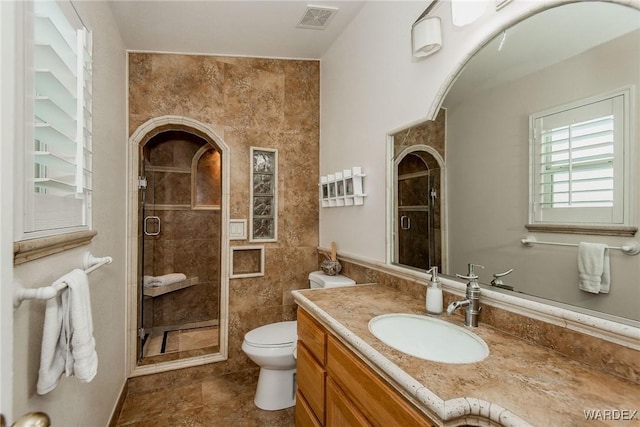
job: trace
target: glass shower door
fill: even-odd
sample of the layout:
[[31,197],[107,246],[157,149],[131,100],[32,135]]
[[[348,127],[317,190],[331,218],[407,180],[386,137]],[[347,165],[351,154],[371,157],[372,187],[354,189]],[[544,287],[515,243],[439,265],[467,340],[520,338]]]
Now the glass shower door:
[[145,143],[140,158],[140,183],[139,199],[138,326],[138,365],[147,365],[215,353],[219,350],[219,340],[221,232],[222,228],[220,200],[221,196],[221,155],[216,148],[199,137],[188,133],[172,131],[158,134]]
[[144,347],[146,336],[144,328],[144,292],[143,281],[145,252],[144,247],[144,227],[145,209],[147,182],[145,172],[145,162],[142,148],[140,150],[140,161],[138,183],[138,251],[137,270],[138,274],[137,283],[138,287],[137,298],[137,358],[138,362],[142,361],[144,354]]

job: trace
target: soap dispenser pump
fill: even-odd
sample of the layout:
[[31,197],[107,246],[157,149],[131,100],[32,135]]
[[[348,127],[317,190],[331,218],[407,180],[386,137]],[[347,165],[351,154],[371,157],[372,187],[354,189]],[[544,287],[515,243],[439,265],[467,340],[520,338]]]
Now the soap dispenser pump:
[[443,297],[441,285],[440,280],[438,276],[438,268],[439,267],[435,266],[426,272],[432,275],[430,284],[427,288],[426,297],[426,309],[427,313],[432,314],[438,315],[442,314],[443,310]]

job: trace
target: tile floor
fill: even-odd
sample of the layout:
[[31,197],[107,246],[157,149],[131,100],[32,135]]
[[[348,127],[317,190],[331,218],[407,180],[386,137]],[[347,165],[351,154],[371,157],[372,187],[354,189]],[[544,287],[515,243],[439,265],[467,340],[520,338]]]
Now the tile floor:
[[168,331],[151,335],[145,344],[145,356],[154,356],[162,354],[183,351],[198,349],[212,346],[212,343],[218,343],[218,326],[211,327],[202,327]]
[[279,411],[264,411],[257,408],[253,402],[255,390],[257,383],[258,369],[249,371],[212,377],[182,385],[169,385],[165,388],[135,393],[129,391],[116,424],[117,427],[213,427],[219,426],[230,427],[294,427],[294,407]]
[[194,325],[191,327],[187,325],[181,329],[171,330],[166,331],[159,329],[154,331],[147,339],[144,346],[144,359],[138,364],[143,365],[147,365],[161,362],[170,361],[207,354],[215,353],[219,351],[218,340],[218,326],[202,326]]

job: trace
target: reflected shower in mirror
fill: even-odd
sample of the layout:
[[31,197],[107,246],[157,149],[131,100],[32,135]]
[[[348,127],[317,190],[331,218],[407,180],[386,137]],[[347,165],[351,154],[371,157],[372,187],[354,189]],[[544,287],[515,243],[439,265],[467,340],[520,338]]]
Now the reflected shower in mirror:
[[438,119],[393,135],[394,147],[394,253],[393,262],[398,265],[424,270],[437,266],[440,271],[442,267],[442,207],[443,196],[442,175],[444,171],[444,113]]
[[[526,228],[531,221],[530,118],[537,113],[628,89],[631,97],[628,108],[639,105],[640,61],[640,11],[631,7],[607,2],[581,2],[560,5],[532,16],[500,32],[471,58],[456,77],[441,105],[446,112],[446,192],[443,196],[447,238],[443,243],[443,270],[447,274],[465,273],[468,262],[487,266],[480,273],[480,281],[488,286],[495,275],[513,269],[512,273],[501,279],[504,285],[515,288],[512,295],[526,294],[587,310],[595,315],[628,321],[640,321],[640,263],[638,258],[610,249],[611,292],[596,294],[581,291],[578,286],[577,248],[573,246],[535,245],[528,247],[521,244],[521,239],[530,235],[540,240],[576,245],[581,242],[603,243],[617,248],[631,241],[639,241],[634,229],[640,222],[640,187],[633,185],[631,179],[639,173],[638,111],[629,111],[629,126],[630,150],[621,155],[631,172],[625,172],[626,204],[631,203],[633,215],[617,232],[607,232],[579,222],[555,229]],[[401,132],[407,134],[428,125],[424,124]],[[424,135],[426,139],[437,139],[436,135]],[[445,120],[441,111],[436,122]],[[494,286],[500,292],[512,292]],[[394,145],[400,140],[395,134]]]

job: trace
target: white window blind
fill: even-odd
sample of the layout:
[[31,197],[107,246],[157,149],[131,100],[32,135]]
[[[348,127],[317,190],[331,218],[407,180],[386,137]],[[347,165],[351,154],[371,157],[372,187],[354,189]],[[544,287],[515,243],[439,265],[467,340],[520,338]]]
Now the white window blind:
[[625,225],[628,201],[625,201],[625,157],[628,153],[629,91],[624,91],[613,95],[592,99],[533,115],[531,119],[533,130],[531,165],[532,179],[531,209],[533,222],[544,223],[608,225]]
[[92,45],[91,34],[84,26],[69,3],[60,3],[53,1],[34,1],[33,6],[33,33],[31,51],[33,77],[32,93],[26,98],[34,100],[27,105],[33,112],[26,117],[33,117],[33,138],[32,149],[26,149],[26,188],[25,232],[53,234],[90,226],[91,174],[92,82],[91,57]]

